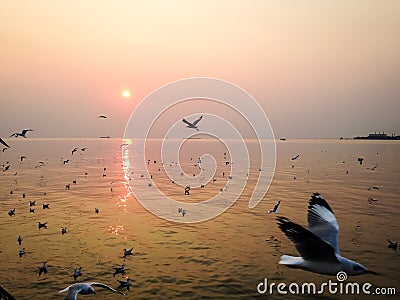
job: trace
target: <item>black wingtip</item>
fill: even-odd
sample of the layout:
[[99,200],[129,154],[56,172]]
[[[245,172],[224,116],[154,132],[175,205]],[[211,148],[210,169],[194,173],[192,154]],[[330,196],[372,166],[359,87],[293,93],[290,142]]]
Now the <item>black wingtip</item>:
[[332,214],[334,214],[333,211],[327,202],[323,197],[323,196],[318,193],[313,193],[310,200],[309,201],[309,205],[308,209],[310,209],[314,206],[317,205],[322,206],[329,210]]

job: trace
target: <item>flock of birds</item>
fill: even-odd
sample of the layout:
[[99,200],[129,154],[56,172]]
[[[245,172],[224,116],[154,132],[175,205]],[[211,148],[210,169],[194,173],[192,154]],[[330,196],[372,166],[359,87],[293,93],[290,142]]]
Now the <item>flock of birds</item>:
[[[308,229],[280,215],[276,218],[278,226],[293,244],[299,253],[298,257],[286,255],[281,256],[279,263],[291,268],[301,269],[320,274],[335,275],[340,271],[344,271],[349,275],[374,274],[379,274],[368,269],[361,264],[341,256],[338,245],[338,235],[339,227],[332,209],[320,193],[314,193],[309,201],[308,210]],[[117,279],[119,286],[115,289],[106,284],[98,282],[76,282],[82,274],[82,267],[74,269],[72,276],[75,282],[58,293],[67,293],[65,300],[76,300],[78,294],[86,295],[95,294],[95,287],[105,289],[120,294],[125,295],[123,291],[130,290],[131,281],[127,276],[125,281]],[[192,123],[185,119],[181,120],[190,128],[199,131],[198,125],[204,116],[201,116]],[[45,260],[42,265],[37,267],[38,276],[48,274],[47,262]],[[125,263],[120,266],[114,268],[113,278],[118,275],[125,276]],[[33,131],[32,129],[25,129],[20,132],[13,133],[10,137],[20,137],[27,138],[27,133]],[[0,286],[0,299],[15,299]],[[396,251],[399,243],[387,239],[387,248]],[[282,201],[277,201],[273,208],[266,213],[277,214]],[[79,151],[85,152],[88,147],[74,147],[71,151],[71,157]],[[123,249],[123,258],[133,255],[133,247],[129,249]],[[30,214],[35,212],[36,201],[29,200]],[[38,229],[47,229],[47,222],[38,221]],[[1,137],[0,142],[4,147],[3,152],[10,147]],[[185,209],[180,207],[177,212],[184,217],[187,213]],[[12,208],[8,212],[9,217],[15,217],[16,209]],[[7,161],[3,166],[3,172],[9,171],[10,165]],[[27,253],[24,246],[18,253],[21,258]],[[42,203],[42,210],[50,209],[50,203]],[[67,227],[61,226],[61,235],[67,234]],[[185,195],[189,195],[191,186],[185,186]],[[23,239],[20,234],[17,239],[18,245],[22,245]],[[362,166],[364,158],[358,157],[357,162]],[[300,153],[290,159],[295,160],[300,159]],[[63,159],[63,165],[70,163],[70,159]],[[379,166],[377,164],[368,169],[373,171]],[[100,210],[96,206],[94,210],[95,214],[99,214]],[[38,163],[38,168],[46,164],[43,162]],[[369,190],[378,190],[378,187],[374,186]],[[21,162],[28,157],[20,156]],[[70,184],[66,184],[66,189],[70,190]],[[97,118],[107,118],[107,116],[101,115]],[[106,168],[103,168],[103,178],[105,175]],[[369,201],[376,201],[375,198]]]
[[[116,278],[119,285],[116,289],[106,284],[98,282],[76,282],[73,284],[60,291],[59,293],[67,293],[65,300],[76,300],[78,294],[86,295],[89,294],[95,294],[94,287],[99,287],[124,295],[126,294],[122,291],[130,291],[131,279],[126,276],[124,281]],[[37,267],[37,272],[39,277],[48,273],[48,268],[47,261],[44,261],[41,265]],[[11,300],[16,298],[11,295],[0,285],[0,299],[6,299]],[[112,268],[114,269],[113,275],[114,279],[118,274],[125,276],[125,263],[119,267]],[[9,137],[20,137],[27,138],[26,133],[34,130],[30,129],[25,129],[20,132],[14,133]],[[72,276],[75,282],[80,276],[82,276],[82,267],[74,269]],[[35,214],[36,200],[29,200],[29,212]],[[133,247],[130,249],[123,249],[123,258],[133,255]],[[47,229],[47,221],[42,222],[38,221],[37,224],[38,230]],[[88,149],[87,147],[80,148],[76,147],[71,150],[71,157],[80,150],[82,152]],[[24,257],[28,253],[24,247],[17,252],[20,258]],[[11,217],[16,217],[16,209],[13,208],[8,211],[8,215]],[[50,203],[42,203],[42,210],[50,210]],[[3,167],[3,173],[9,170],[11,165],[8,161]],[[1,138],[0,139],[0,143],[8,149],[12,147]],[[20,247],[23,243],[23,237],[19,234],[17,241]],[[61,228],[61,234],[63,235],[67,234],[67,227],[63,226]],[[97,215],[100,211],[98,207],[94,207],[94,213]],[[64,165],[70,163],[69,158],[62,161]],[[45,163],[41,161],[35,168],[37,168],[45,165]],[[22,161],[28,157],[24,156],[20,156],[20,161]],[[103,168],[103,177],[106,176],[105,172],[107,168]],[[66,189],[70,190],[70,184],[66,184]],[[99,118],[106,118],[106,116],[99,116]],[[72,184],[76,184],[76,180],[73,180]],[[25,193],[23,193],[22,198],[26,197]],[[13,194],[12,189],[9,194]],[[86,172],[85,176],[89,174]]]

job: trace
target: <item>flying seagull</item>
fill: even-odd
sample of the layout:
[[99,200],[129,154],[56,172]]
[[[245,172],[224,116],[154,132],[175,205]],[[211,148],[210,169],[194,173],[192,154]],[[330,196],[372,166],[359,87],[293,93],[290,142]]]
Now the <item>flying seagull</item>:
[[278,225],[283,232],[294,244],[301,257],[297,257],[286,255],[281,256],[279,263],[292,268],[297,268],[316,273],[328,275],[336,275],[339,271],[343,271],[351,276],[365,274],[367,273],[377,275],[377,273],[369,270],[357,262],[344,258],[339,254],[338,241],[338,233],[339,227],[332,209],[320,194],[314,193],[309,201],[308,214],[308,229],[291,221],[285,217],[277,217]]
[[291,160],[297,160],[298,159],[300,155],[299,154],[297,155],[296,156],[291,158]]
[[104,115],[99,115],[98,118],[101,118],[106,119],[108,117]]
[[198,131],[199,131],[197,127],[197,125],[201,120],[203,116],[200,116],[200,118],[196,120],[192,123],[188,122],[187,120],[183,119],[181,120],[186,124],[188,125],[186,127],[188,128],[192,128],[197,130]]
[[281,201],[279,199],[278,201],[275,205],[273,209],[268,211],[268,213],[278,213],[278,208],[280,204]]
[[25,129],[20,133],[14,133],[11,135],[9,136],[12,137],[16,137],[20,136],[26,138],[26,136],[27,132],[31,131],[35,131],[31,129]]
[[387,249],[388,247],[388,249],[392,249],[396,251],[398,247],[398,243],[397,242],[393,242],[389,239],[387,239],[388,243]]
[[120,294],[125,295],[125,294],[116,290],[105,284],[96,282],[89,282],[85,283],[76,283],[58,292],[61,293],[67,292],[67,296],[66,296],[65,300],[76,300],[78,294],[87,295],[92,294],[96,294],[94,287],[101,287]]
[[[0,143],[4,145],[6,147],[10,148],[10,147],[1,137],[0,139]],[[4,150],[3,151],[4,153]]]

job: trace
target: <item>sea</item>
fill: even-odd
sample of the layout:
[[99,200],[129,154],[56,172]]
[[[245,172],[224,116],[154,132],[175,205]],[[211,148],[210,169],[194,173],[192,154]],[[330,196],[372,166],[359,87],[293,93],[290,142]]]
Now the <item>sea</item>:
[[[311,294],[295,290],[304,283],[314,283],[318,289],[314,296],[323,299],[363,299],[365,295],[341,291],[337,276],[321,275],[298,269],[292,269],[278,264],[281,254],[298,255],[293,243],[282,233],[277,225],[276,216],[284,216],[306,227],[308,202],[312,193],[320,193],[328,202],[335,214],[339,225],[339,245],[342,256],[356,261],[380,275],[349,276],[342,283],[370,284],[370,299],[385,298],[379,294],[400,293],[400,250],[387,249],[387,239],[400,242],[400,141],[337,140],[329,139],[298,139],[276,140],[276,165],[268,166],[273,173],[270,181],[264,186],[265,194],[255,207],[249,208],[249,201],[256,186],[263,166],[260,162],[260,141],[248,139],[245,144],[252,154],[236,160],[251,160],[250,166],[233,169],[234,165],[243,166],[237,161],[233,161],[228,148],[220,141],[212,139],[195,139],[185,142],[177,161],[163,161],[160,151],[161,140],[154,139],[147,142],[143,153],[133,147],[135,140],[115,139],[55,139],[16,138],[5,140],[12,147],[0,153],[2,168],[0,172],[0,284],[16,299],[64,299],[66,295],[57,292],[76,282],[100,282],[118,289],[119,280],[131,279],[131,285],[125,296],[97,287],[95,296],[77,296],[86,299],[246,299],[257,298],[280,299],[309,299]],[[192,222],[190,218],[196,213],[189,204],[205,201],[222,194],[232,203],[217,215]],[[151,202],[155,188],[167,197],[173,198],[186,213],[185,217],[175,207],[169,212],[170,206],[161,207],[162,215],[155,213],[141,201]],[[213,156],[215,170],[209,178],[201,175],[202,158]],[[228,182],[238,177],[246,184],[235,197],[229,193]],[[188,196],[184,194],[185,186],[180,183],[180,177],[194,180]],[[74,270],[82,266],[82,274],[75,282],[72,275]],[[46,260],[48,272],[39,276],[38,269]],[[115,268],[125,264],[125,275],[114,274]],[[279,199],[281,203],[277,213],[268,213]],[[133,158],[145,160],[144,168],[135,165]],[[328,282],[336,283],[339,290],[328,291]],[[133,248],[132,255],[123,258],[123,249]],[[168,175],[164,169],[176,167],[178,171]],[[47,228],[38,229],[38,222],[47,222]],[[21,258],[18,253],[23,247],[26,253]],[[23,238],[21,246],[17,241],[19,234]],[[60,232],[64,226],[68,230],[65,235]],[[15,209],[15,215],[8,215],[10,209]],[[49,209],[43,209],[43,204],[49,204]],[[30,208],[29,201],[37,201]],[[140,197],[134,193],[140,188]],[[280,283],[282,291],[276,289]],[[362,165],[357,158],[363,158]],[[319,289],[325,283],[325,290]]]

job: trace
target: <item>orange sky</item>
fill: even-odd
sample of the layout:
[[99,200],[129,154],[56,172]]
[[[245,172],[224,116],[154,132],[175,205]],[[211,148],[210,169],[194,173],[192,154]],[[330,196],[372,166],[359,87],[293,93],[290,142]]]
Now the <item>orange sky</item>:
[[[81,1],[11,1],[1,1],[0,20],[0,136],[6,137],[23,128],[33,128],[32,137],[97,137],[101,135],[122,136],[129,117],[136,104],[148,93],[166,83],[188,77],[209,76],[233,82],[252,94],[266,111],[277,137],[327,137],[352,136],[378,130],[400,134],[400,9],[400,1],[247,1]],[[132,90],[130,101],[121,98],[120,92],[124,89]],[[100,123],[96,117],[100,114],[109,115],[108,123]]]

